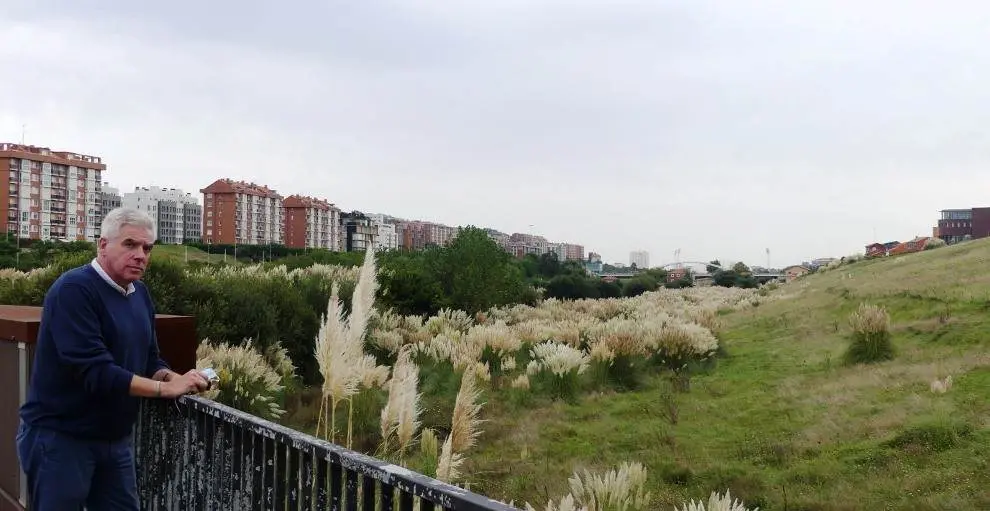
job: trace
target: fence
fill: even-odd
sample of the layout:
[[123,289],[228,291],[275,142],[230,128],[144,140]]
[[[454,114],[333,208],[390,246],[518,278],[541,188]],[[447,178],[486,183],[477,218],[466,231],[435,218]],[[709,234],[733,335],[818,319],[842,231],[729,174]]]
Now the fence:
[[14,440],[19,423],[18,410],[26,397],[29,379],[29,374],[34,352],[34,340],[37,334],[37,323],[38,309],[32,307],[0,306],[0,440],[0,503],[0,511],[12,511],[24,509],[26,501],[26,482],[19,467]]
[[476,510],[511,511],[515,508],[383,461],[349,450],[209,400],[187,396],[175,401],[148,400],[144,402],[135,438],[141,508],[151,510],[196,509],[363,510]]
[[[512,511],[517,509],[411,471],[335,445],[200,397],[186,396],[176,400],[143,400],[134,433],[134,441],[141,508],[149,510],[219,509],[246,510],[262,509],[378,511],[407,510],[433,511],[438,509]],[[34,344],[40,322],[40,307],[0,306],[0,511],[23,511],[30,508],[14,442],[18,421],[18,409],[24,401],[30,380]],[[193,317],[159,315],[155,321],[162,357],[180,374],[195,367],[196,334]]]

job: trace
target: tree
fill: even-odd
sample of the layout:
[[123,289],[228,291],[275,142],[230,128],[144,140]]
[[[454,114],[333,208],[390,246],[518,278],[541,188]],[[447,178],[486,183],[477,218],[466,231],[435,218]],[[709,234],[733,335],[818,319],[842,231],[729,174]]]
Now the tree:
[[562,273],[563,268],[556,254],[557,253],[549,252],[540,256],[538,266],[538,270],[540,275],[547,279],[551,279]]
[[491,239],[484,230],[471,226],[462,229],[458,236],[446,247],[437,250],[429,257],[433,272],[442,289],[444,301],[448,307],[461,309],[473,313],[484,310],[496,305],[516,303],[526,295],[526,284],[521,269],[512,263],[511,256]]
[[599,279],[597,285],[600,298],[619,298],[622,294],[622,289],[620,285],[615,282],[607,281]]
[[442,305],[443,291],[439,281],[427,265],[427,256],[436,251],[432,248],[430,252],[390,252],[382,255],[379,276],[381,284],[379,291],[379,299],[382,304],[392,308],[404,315],[434,315]]
[[649,291],[654,291],[659,287],[659,283],[653,276],[646,274],[641,274],[625,282],[622,289],[624,297],[632,297],[637,296]]
[[572,275],[558,275],[550,280],[546,287],[546,296],[561,299],[565,299],[600,298],[600,289],[596,282],[592,279],[584,276]]
[[736,262],[732,269],[735,273],[742,276],[751,275],[752,273],[749,267],[745,264],[741,262]]
[[717,272],[721,271],[721,264],[718,259],[710,261],[710,262],[706,267],[706,272],[711,275],[715,275]]

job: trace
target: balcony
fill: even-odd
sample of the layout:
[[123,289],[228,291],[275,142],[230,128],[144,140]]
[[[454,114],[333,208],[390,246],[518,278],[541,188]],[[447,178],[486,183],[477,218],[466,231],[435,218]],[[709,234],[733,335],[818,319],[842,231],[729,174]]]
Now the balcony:
[[[189,395],[176,400],[143,399],[139,419],[134,429],[135,456],[141,509],[268,509],[431,510],[514,511],[513,507],[307,435],[206,399]],[[28,510],[26,483],[19,467],[13,439],[18,425],[17,409],[25,399],[41,308],[0,305],[0,438],[8,439],[0,444],[0,511]],[[161,354],[178,373],[195,367],[196,336],[194,318],[160,315],[155,319]]]

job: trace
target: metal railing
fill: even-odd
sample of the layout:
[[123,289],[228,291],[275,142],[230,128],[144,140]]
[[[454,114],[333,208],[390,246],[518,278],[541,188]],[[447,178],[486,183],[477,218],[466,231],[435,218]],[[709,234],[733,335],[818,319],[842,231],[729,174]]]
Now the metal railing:
[[19,423],[18,409],[26,398],[28,386],[29,367],[34,347],[23,342],[12,342],[0,342],[0,386],[5,392],[0,392],[0,438],[3,442],[0,448],[0,509],[6,509],[4,501],[16,509],[25,507],[27,500],[26,478],[20,469],[14,440]]
[[513,507],[386,462],[333,444],[200,397],[186,396],[175,400],[144,400],[134,439],[141,508],[149,510],[197,509],[380,510],[470,510],[519,511]]

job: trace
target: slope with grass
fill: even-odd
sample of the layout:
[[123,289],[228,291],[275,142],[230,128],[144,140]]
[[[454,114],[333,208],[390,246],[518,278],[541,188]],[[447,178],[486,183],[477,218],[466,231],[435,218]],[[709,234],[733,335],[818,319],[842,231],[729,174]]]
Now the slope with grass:
[[[731,490],[732,495],[761,510],[944,509],[990,509],[990,344],[987,340],[990,312],[990,239],[914,254],[860,262],[803,278],[773,291],[776,298],[758,307],[725,315],[721,336],[727,353],[711,370],[693,377],[689,393],[671,393],[658,377],[636,392],[585,395],[577,404],[491,402],[479,450],[467,460],[473,489],[494,497],[541,503],[567,493],[570,474],[583,469],[602,471],[626,461],[642,462],[650,472],[649,488],[657,505],[668,510],[686,500],[706,498],[713,491]],[[884,307],[889,314],[894,359],[869,365],[847,365],[842,361],[851,336],[849,317],[863,302]],[[952,386],[945,392],[936,392],[932,382],[952,376]]]
[[167,259],[181,262],[190,261],[216,263],[223,263],[236,264],[239,262],[230,256],[226,256],[222,253],[218,254],[211,254],[197,248],[183,245],[172,245],[160,244],[155,246],[151,260],[160,259]]

